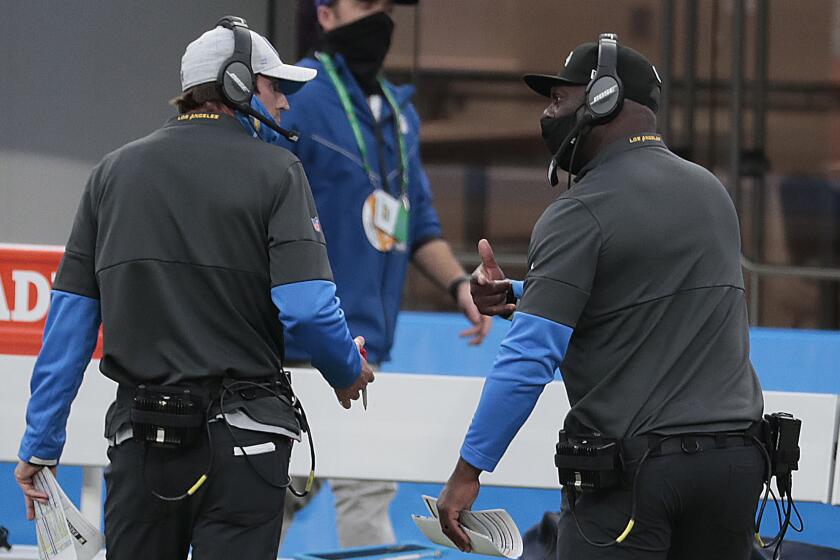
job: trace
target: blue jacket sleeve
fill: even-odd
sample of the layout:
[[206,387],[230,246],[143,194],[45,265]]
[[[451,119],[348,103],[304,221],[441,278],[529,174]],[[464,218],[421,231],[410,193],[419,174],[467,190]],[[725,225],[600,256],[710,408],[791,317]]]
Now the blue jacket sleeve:
[[280,319],[287,332],[303,345],[312,359],[312,365],[319,370],[332,387],[339,389],[348,387],[356,380],[361,370],[361,358],[347,326],[334,283],[324,280],[309,280],[277,286],[271,290],[272,299],[279,312]]
[[30,384],[31,394],[26,413],[26,428],[18,453],[20,459],[34,464],[51,465],[57,464],[63,449],[66,437],[66,424],[72,403],[82,382],[84,373],[96,345],[101,318],[99,300],[62,291],[52,290],[51,303],[44,331],[42,348],[36,361]]
[[567,326],[533,315],[516,312],[511,328],[502,343],[491,373],[486,379],[480,401],[461,449],[461,457],[472,466],[487,471],[493,471],[515,435],[527,419],[546,385],[554,379],[554,372],[562,362],[573,330]]

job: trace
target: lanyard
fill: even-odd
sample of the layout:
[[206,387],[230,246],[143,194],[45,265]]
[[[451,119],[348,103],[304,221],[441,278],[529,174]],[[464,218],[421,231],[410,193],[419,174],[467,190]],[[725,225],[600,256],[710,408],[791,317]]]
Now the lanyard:
[[[367,149],[355,111],[347,89],[339,76],[331,56],[327,53],[319,52],[316,56],[323,64],[327,73],[335,88],[361,154],[363,166],[369,177],[373,176],[373,172],[368,161]],[[408,187],[408,159],[405,138],[401,130],[401,112],[398,104],[383,80],[380,76],[378,80],[384,96],[391,108],[395,123],[395,131],[400,155],[401,197],[407,197]],[[381,177],[382,183],[387,185],[387,177]]]

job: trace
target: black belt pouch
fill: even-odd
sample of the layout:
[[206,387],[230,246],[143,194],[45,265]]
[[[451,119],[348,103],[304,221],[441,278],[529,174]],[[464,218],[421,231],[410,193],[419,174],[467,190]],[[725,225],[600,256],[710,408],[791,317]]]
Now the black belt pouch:
[[595,435],[575,436],[560,430],[555,456],[555,465],[558,471],[560,485],[572,487],[580,491],[591,491],[607,489],[617,486],[621,483],[620,452],[617,440]]
[[190,447],[196,443],[206,423],[206,411],[209,400],[209,390],[198,387],[160,386],[139,385],[136,390],[130,413],[130,417],[134,438],[155,447],[172,448]]

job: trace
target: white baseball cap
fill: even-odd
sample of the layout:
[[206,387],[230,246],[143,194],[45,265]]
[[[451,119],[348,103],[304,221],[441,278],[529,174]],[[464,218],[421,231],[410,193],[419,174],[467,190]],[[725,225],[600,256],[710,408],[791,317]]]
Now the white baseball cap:
[[[182,91],[201,84],[216,81],[223,63],[232,56],[234,49],[234,37],[233,30],[222,27],[217,27],[206,32],[187,46],[181,62],[181,79]],[[317,74],[317,70],[283,63],[278,54],[268,40],[252,30],[248,30],[251,36],[251,65],[254,73],[289,81],[303,83],[313,79]]]

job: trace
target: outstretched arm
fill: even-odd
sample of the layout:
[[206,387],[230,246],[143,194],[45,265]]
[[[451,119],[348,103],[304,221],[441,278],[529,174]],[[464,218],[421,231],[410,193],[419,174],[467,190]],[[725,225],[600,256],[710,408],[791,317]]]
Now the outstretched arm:
[[463,444],[457,465],[440,496],[438,503],[442,530],[462,551],[469,551],[469,540],[457,521],[461,512],[469,509],[478,494],[480,472],[494,470],[513,438],[527,419],[546,385],[554,379],[554,372],[563,360],[573,329],[538,316],[519,312],[515,316],[510,330],[502,344],[492,371],[486,380],[480,401]]

